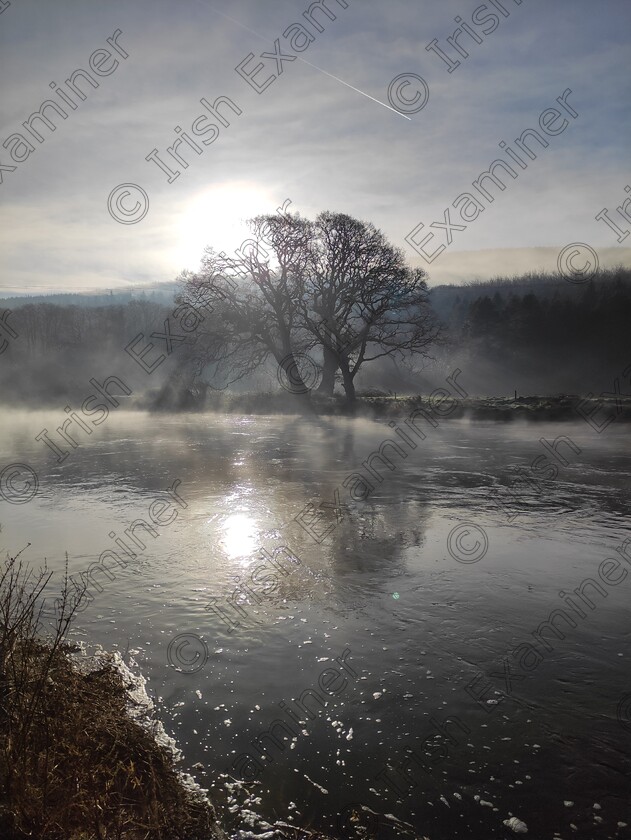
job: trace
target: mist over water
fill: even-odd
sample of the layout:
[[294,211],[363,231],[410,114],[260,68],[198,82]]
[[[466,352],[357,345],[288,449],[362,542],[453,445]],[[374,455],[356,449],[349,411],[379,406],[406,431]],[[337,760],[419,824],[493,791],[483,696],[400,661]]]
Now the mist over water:
[[[529,424],[444,420],[403,457],[390,453],[392,469],[381,463],[366,501],[353,501],[343,483],[353,472],[372,478],[363,463],[393,434],[386,423],[350,419],[197,415],[114,414],[61,464],[34,436],[60,422],[55,413],[3,413],[1,463],[24,461],[39,471],[40,493],[28,504],[1,507],[1,549],[14,552],[31,542],[24,556],[36,565],[45,558],[60,586],[66,551],[71,576],[85,571],[108,549],[139,518],[151,524],[150,507],[179,479],[176,499],[153,530],[133,532],[147,546],[122,568],[108,559],[111,575],[92,574],[91,600],[77,616],[75,638],[130,655],[145,676],[166,725],[184,751],[185,764],[213,794],[223,807],[228,804],[226,786],[246,768],[257,770],[249,807],[266,820],[291,816],[300,824],[340,833],[338,815],[351,803],[364,803],[378,815],[379,836],[505,836],[503,821],[513,815],[526,822],[532,836],[569,836],[573,822],[582,836],[623,837],[628,807],[626,731],[616,711],[626,685],[628,579],[605,585],[597,570],[628,537],[630,456],[627,425],[614,423],[599,436],[585,423]],[[523,485],[509,504],[498,505],[518,468],[524,469],[562,434],[581,452],[557,446],[567,457],[556,478]],[[561,622],[562,639],[548,632],[536,646],[540,659],[528,673],[511,652],[534,641],[535,630],[588,578],[601,587],[582,588],[594,608],[573,594],[575,626]],[[320,544],[296,521],[309,503],[324,503],[327,536]],[[251,583],[263,549],[284,564],[274,591]],[[325,697],[327,706],[310,703],[300,725],[287,713],[308,688]],[[290,728],[277,731],[281,747],[251,744],[279,719]],[[320,677],[329,666],[341,671],[338,694],[324,694]],[[243,583],[257,596],[240,598],[241,612],[226,606],[226,599]],[[427,763],[398,771],[410,750]],[[232,621],[207,607],[213,597]],[[171,642],[183,636],[188,644],[178,653]],[[283,546],[300,562],[282,561]],[[346,650],[347,672],[338,664]],[[224,808],[226,825],[236,819]]]

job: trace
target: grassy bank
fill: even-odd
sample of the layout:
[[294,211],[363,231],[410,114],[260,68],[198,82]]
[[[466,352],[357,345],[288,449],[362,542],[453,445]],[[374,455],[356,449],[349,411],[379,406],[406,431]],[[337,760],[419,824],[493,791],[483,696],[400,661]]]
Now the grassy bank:
[[41,606],[50,573],[29,571],[16,557],[7,559],[0,573],[0,836],[6,840],[40,839],[54,840],[205,840],[225,838],[211,805],[176,769],[173,752],[154,738],[153,733],[130,715],[133,701],[130,684],[114,658],[103,655],[82,668],[66,641],[74,606],[66,590],[62,610],[53,627],[46,634]]
[[[594,423],[601,424],[609,417],[619,421],[631,422],[631,397],[621,397],[608,399],[596,397],[586,398],[573,395],[556,395],[552,396],[530,396],[513,398],[503,397],[467,397],[459,401],[450,414],[443,414],[447,419],[466,418],[473,420],[511,421],[516,420],[539,421],[575,421],[593,416]],[[357,414],[370,415],[375,419],[407,415],[415,409],[421,408],[431,411],[433,407],[432,398],[419,396],[383,397],[361,397]],[[447,400],[441,409],[446,412],[450,404]]]
[[[593,416],[595,424],[601,425],[609,416],[618,421],[631,421],[631,396],[608,397],[567,395],[534,396],[498,397],[468,396],[455,402],[447,400],[439,407],[441,419],[458,419],[510,421],[515,420],[540,421],[576,421],[586,416]],[[316,393],[312,394],[309,401],[303,396],[297,397],[286,392],[244,393],[217,392],[172,394],[167,398],[162,390],[159,400],[155,393],[130,406],[152,411],[199,412],[209,411],[230,414],[272,415],[305,413],[307,409],[319,416],[348,416],[351,412],[343,395],[326,398]],[[408,416],[415,409],[434,410],[437,402],[428,395],[387,395],[372,392],[358,395],[353,412],[355,416],[379,420]]]

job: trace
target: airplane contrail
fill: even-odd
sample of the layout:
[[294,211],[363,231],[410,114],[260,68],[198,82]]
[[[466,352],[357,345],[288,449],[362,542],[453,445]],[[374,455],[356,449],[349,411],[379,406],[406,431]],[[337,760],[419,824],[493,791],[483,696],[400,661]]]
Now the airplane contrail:
[[[387,104],[370,95],[320,67],[296,55],[298,60],[337,81],[354,91],[389,110],[401,117],[407,120],[411,121],[410,117],[404,114]],[[269,43],[269,39],[247,26],[234,19],[210,5],[202,0],[197,0],[203,5],[229,21],[259,38]]]

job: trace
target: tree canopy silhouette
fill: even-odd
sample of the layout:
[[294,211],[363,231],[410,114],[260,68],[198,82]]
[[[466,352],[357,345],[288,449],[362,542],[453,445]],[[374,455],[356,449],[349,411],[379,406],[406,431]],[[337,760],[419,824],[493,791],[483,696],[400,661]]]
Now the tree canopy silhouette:
[[241,249],[237,258],[207,248],[199,273],[186,276],[181,299],[196,307],[211,307],[219,314],[220,328],[201,334],[198,351],[215,376],[223,374],[227,385],[251,372],[271,356],[287,376],[292,391],[303,396],[310,388],[304,377],[302,360],[307,354],[322,367],[321,392],[332,395],[336,374],[340,377],[349,404],[355,401],[355,378],[366,363],[388,356],[401,359],[414,355],[425,356],[439,336],[439,325],[432,315],[425,272],[407,267],[402,250],[394,247],[374,225],[341,213],[323,212],[313,222],[291,214],[258,217],[248,222],[253,236]]

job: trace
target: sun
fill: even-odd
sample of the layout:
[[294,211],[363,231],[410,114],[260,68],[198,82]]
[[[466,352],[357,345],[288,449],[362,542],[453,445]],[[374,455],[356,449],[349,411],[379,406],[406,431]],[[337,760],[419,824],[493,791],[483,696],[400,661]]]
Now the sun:
[[197,268],[206,245],[218,251],[224,251],[231,256],[249,236],[246,220],[261,214],[273,214],[279,202],[265,190],[248,182],[231,182],[226,184],[206,189],[196,193],[188,200],[178,221],[175,259],[178,265],[193,270]]

